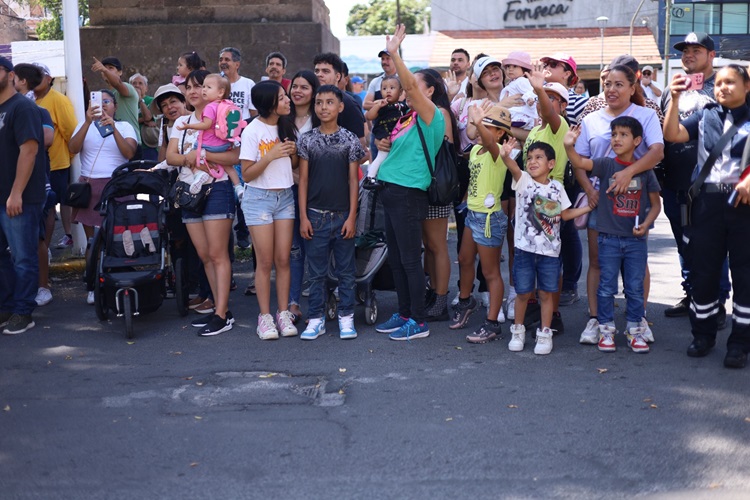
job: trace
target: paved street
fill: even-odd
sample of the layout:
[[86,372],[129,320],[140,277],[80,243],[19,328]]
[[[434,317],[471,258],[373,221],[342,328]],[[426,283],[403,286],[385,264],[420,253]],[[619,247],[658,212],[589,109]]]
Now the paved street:
[[[507,351],[509,322],[504,325],[504,340],[472,346],[463,339],[470,330],[450,331],[445,323],[432,324],[429,339],[394,343],[364,324],[362,307],[357,309],[358,340],[341,341],[332,322],[329,334],[309,344],[296,338],[263,342],[255,334],[256,302],[242,294],[250,269],[248,262],[237,267],[238,288],[229,304],[237,320],[234,330],[214,338],[199,338],[169,299],[156,313],[136,318],[135,341],[126,340],[122,318],[100,324],[76,274],[59,274],[53,303],[35,312],[36,328],[22,335],[0,337],[0,498],[104,498],[109,499],[442,498],[750,498],[750,368],[733,372],[722,367],[727,330],[721,332],[718,347],[704,360],[685,357],[690,338],[688,318],[666,319],[662,311],[681,297],[677,256],[666,219],[661,217],[650,241],[651,299],[648,309],[656,341],[649,354],[633,354],[619,335],[617,353],[606,354],[577,342],[587,319],[585,298],[562,311],[567,332],[554,338],[554,351],[547,357],[534,356],[530,340],[522,354]],[[379,292],[381,320],[395,311],[395,292]],[[624,298],[617,298],[618,326],[624,325]],[[484,311],[473,314],[469,327],[479,326]]]

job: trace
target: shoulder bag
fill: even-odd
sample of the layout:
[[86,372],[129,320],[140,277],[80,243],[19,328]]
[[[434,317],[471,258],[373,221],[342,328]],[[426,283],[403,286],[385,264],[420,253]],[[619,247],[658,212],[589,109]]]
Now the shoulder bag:
[[[214,177],[206,190],[201,189],[198,193],[191,193],[189,184],[178,179],[173,185],[170,190],[169,197],[175,208],[179,208],[187,210],[191,212],[202,214],[208,196],[212,190],[215,179]],[[181,153],[184,154],[184,147],[187,129],[183,131],[180,149]],[[190,116],[187,121],[190,123]],[[181,169],[187,167],[181,166]]]
[[[87,180],[82,182],[75,182],[68,185],[65,195],[65,199],[62,200],[62,204],[73,208],[82,209],[88,208],[91,199],[92,191],[90,183]],[[92,174],[102,148],[106,138],[103,138],[98,151],[91,168],[89,176]]]
[[444,138],[435,158],[434,168],[428,150],[424,136],[417,117],[416,125],[431,177],[431,182],[427,191],[429,204],[435,206],[444,206],[452,203],[457,196],[459,186],[459,182],[457,166],[457,156],[453,144],[448,141],[447,137]]

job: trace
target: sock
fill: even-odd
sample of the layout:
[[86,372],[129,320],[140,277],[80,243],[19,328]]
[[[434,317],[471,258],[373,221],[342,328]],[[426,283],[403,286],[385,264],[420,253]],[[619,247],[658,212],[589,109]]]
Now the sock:
[[493,320],[488,318],[484,321],[488,324],[493,327],[497,327],[501,324],[496,320]]

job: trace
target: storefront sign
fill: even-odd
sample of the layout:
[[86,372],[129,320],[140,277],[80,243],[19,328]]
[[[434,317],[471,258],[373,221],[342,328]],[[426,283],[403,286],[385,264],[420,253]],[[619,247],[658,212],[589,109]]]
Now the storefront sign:
[[503,21],[510,26],[518,24],[525,26],[542,25],[553,23],[562,16],[568,12],[573,0],[507,0],[506,7],[503,17]]

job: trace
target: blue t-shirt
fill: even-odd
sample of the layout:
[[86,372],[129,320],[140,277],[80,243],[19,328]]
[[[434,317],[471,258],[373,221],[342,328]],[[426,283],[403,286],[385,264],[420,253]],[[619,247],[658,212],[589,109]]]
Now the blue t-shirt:
[[631,185],[635,184],[634,188],[623,194],[616,195],[606,192],[609,186],[609,179],[616,173],[630,165],[611,158],[596,158],[592,160],[594,165],[591,175],[601,178],[599,189],[599,203],[597,207],[596,225],[595,229],[602,233],[619,236],[632,237],[635,224],[635,216],[639,215],[639,224],[642,224],[651,208],[649,193],[661,191],[653,169],[633,176]]
[[22,95],[17,93],[0,105],[0,152],[2,152],[2,161],[0,161],[0,203],[5,206],[16,177],[18,159],[20,152],[20,146],[30,140],[34,141],[39,145],[32,173],[22,195],[22,202],[32,204],[43,204],[46,196],[45,189],[46,174],[45,167],[46,151],[44,146],[42,117],[37,105]]

